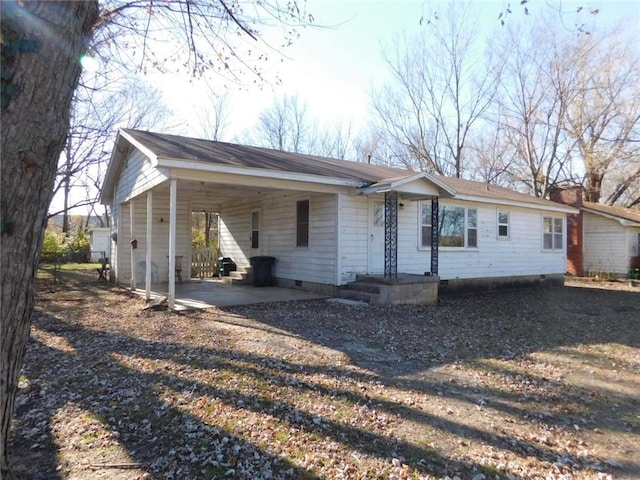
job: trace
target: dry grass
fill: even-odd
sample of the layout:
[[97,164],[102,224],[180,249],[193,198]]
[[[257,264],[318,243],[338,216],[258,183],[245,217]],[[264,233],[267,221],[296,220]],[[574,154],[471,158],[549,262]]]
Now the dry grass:
[[640,478],[640,290],[617,283],[574,282],[562,289],[497,293],[444,299],[438,307],[378,306],[356,307],[317,301],[264,304],[182,314],[142,311],[143,302],[115,288],[90,282],[84,272],[66,272],[63,286],[41,280],[11,446],[13,463],[24,479],[238,478],[377,479],[431,478],[490,479],[573,479]]

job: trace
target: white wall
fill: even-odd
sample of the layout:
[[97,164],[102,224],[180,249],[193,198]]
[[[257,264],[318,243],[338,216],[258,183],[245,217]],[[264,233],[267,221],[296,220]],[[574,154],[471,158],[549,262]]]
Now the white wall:
[[[118,249],[116,256],[117,282],[124,285],[129,285],[131,274],[131,255],[135,255],[137,287],[144,288],[144,268],[139,264],[146,261],[147,236],[146,231],[147,206],[146,194],[134,199],[135,223],[135,230],[132,236],[130,229],[129,202],[119,206],[118,237],[117,243]],[[153,244],[152,267],[153,281],[168,282],[169,219],[169,192],[160,193],[156,192],[153,195],[152,224]],[[190,274],[191,236],[191,212],[189,203],[188,192],[181,192],[178,186],[177,211],[176,240],[177,255],[183,255],[182,276],[183,280],[188,279]],[[137,241],[137,249],[133,250],[130,242],[134,237]]]
[[625,227],[615,220],[584,211],[584,233],[583,237],[584,247],[584,266],[586,275],[600,273],[620,275],[628,275],[629,267],[629,257],[638,255],[637,250],[637,236],[640,228]]
[[[440,247],[439,252],[439,275],[443,279],[497,277],[528,275],[556,274],[565,272],[565,249],[554,251],[542,251],[542,216],[551,214],[536,210],[487,204],[483,205],[442,199],[439,204],[478,208],[478,249]],[[341,210],[344,217],[340,228],[341,248],[341,280],[351,282],[355,273],[366,273],[368,269],[368,198],[364,196],[351,197],[343,196]],[[405,206],[398,209],[398,273],[422,274],[431,270],[431,249],[419,247],[419,202],[400,198],[400,202]],[[507,241],[497,238],[497,210],[510,211],[510,237]],[[553,214],[564,218],[564,213]],[[566,241],[566,225],[565,221],[565,245]]]
[[141,194],[147,190],[168,180],[169,176],[169,172],[164,169],[153,168],[149,159],[138,150],[134,150],[132,154],[126,159],[121,169],[114,198],[115,205],[121,204]]
[[[336,221],[337,195],[293,192],[267,194],[231,204],[223,205],[220,212],[220,246],[222,255],[231,258],[241,267],[249,266],[250,246],[250,212],[255,209],[259,209],[261,213],[260,254],[276,257],[273,275],[281,278],[327,284],[335,284],[336,272]],[[310,210],[309,247],[296,247],[296,201],[309,199]]]

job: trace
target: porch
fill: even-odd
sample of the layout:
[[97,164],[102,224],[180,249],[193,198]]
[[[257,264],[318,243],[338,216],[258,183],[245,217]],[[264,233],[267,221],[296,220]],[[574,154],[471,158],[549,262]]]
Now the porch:
[[[204,279],[197,279],[175,284],[175,301],[174,310],[186,310],[263,303],[319,299],[328,298],[327,296],[297,289],[291,289],[279,287],[255,287],[247,285],[236,285],[217,278],[206,278]],[[152,283],[150,300],[155,301],[168,297],[169,283]],[[133,292],[142,297],[146,297],[146,290],[138,289]]]

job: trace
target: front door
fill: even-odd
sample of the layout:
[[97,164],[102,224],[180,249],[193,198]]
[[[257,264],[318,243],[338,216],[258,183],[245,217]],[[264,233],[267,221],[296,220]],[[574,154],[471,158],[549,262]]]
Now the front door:
[[384,273],[385,245],[385,207],[383,202],[379,201],[370,200],[369,207],[369,273],[375,274]]

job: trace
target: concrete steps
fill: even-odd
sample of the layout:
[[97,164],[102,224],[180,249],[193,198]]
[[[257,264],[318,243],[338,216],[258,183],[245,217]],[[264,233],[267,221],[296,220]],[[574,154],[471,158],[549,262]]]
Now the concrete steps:
[[361,301],[371,304],[379,303],[380,285],[375,284],[362,281],[358,281],[347,284],[346,286],[340,288],[338,292],[338,297],[352,300]]
[[244,270],[231,271],[228,276],[224,276],[220,277],[221,281],[232,285],[249,285],[253,283],[253,275],[251,267],[248,268],[250,269]]

